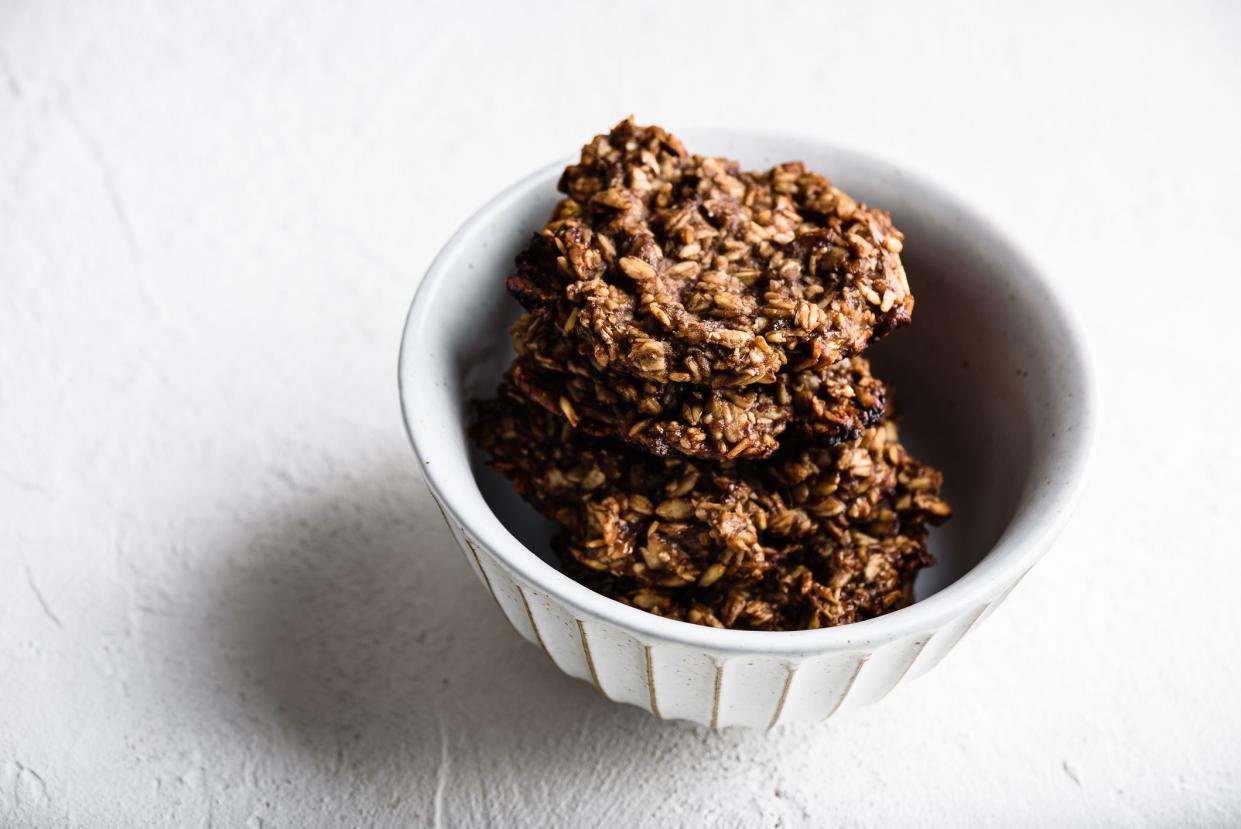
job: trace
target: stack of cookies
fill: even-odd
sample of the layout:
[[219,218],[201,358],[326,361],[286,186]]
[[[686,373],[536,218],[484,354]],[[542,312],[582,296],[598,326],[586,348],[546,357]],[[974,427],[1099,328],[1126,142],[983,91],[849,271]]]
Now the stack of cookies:
[[494,399],[481,403],[472,435],[523,497],[562,528],[555,543],[567,573],[598,592],[659,615],[717,627],[782,630],[824,627],[873,617],[909,603],[917,570],[933,562],[926,548],[927,525],[948,518],[939,472],[911,458],[901,446],[887,391],[860,354],[870,342],[911,321],[914,300],[900,258],[903,238],[886,213],[863,206],[797,162],[760,172],[743,172],[734,161],[690,155],[672,134],[626,120],[586,146],[558,183],[565,197],[517,261],[507,287],[528,311],[511,330],[517,354]]

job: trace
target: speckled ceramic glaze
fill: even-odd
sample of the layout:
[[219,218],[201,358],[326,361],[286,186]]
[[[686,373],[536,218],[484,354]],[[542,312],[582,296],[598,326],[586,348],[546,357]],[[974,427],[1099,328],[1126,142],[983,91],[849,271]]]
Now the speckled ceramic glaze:
[[805,138],[714,129],[681,136],[693,151],[736,158],[750,169],[799,158],[855,197],[890,211],[906,238],[903,258],[917,302],[913,323],[868,351],[878,375],[893,386],[905,413],[902,436],[913,453],[943,469],[955,518],[932,532],[932,550],[940,562],[919,576],[916,604],[877,619],[835,628],[790,633],[719,630],[663,619],[600,596],[559,573],[548,545],[552,528],[518,498],[469,446],[465,433],[471,398],[490,395],[512,354],[506,329],[520,311],[503,288],[513,256],[543,224],[558,196],[555,186],[563,161],[535,173],[503,192],[465,223],[433,262],[413,301],[402,342],[399,375],[404,418],[422,470],[456,541],[505,618],[563,672],[593,684],[610,699],[642,707],[657,717],[686,719],[714,727],[740,725],[760,728],[820,720],[883,697],[899,683],[929,670],[994,609],[1049,547],[1068,517],[1084,482],[1094,432],[1094,395],[1083,339],[1048,281],[991,225],[941,191],[887,164]]

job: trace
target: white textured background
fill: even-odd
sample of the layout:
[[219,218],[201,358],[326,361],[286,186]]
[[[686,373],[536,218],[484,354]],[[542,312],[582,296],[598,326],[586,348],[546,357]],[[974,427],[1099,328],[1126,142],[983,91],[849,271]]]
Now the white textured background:
[[[1241,820],[1241,491],[1236,426],[1241,417],[1241,265],[1241,6],[1235,3],[1091,4],[576,3],[535,9],[524,4],[84,3],[0,1],[0,827],[305,827],[325,825],[780,826],[896,824],[1237,825]],[[922,171],[993,215],[1041,259],[1088,316],[1099,355],[1107,422],[1091,490],[1062,542],[1001,609],[935,672],[873,708],[817,728],[715,734],[605,703],[589,686],[563,678],[505,625],[451,543],[420,483],[398,419],[394,363],[403,315],[423,268],[457,224],[502,185],[578,145],[629,112],[666,125],[746,124],[818,134]]]

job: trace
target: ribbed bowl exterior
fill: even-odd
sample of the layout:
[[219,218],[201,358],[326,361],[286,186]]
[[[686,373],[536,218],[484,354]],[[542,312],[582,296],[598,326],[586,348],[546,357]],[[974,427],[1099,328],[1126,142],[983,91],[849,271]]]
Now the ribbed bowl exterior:
[[437,498],[448,527],[470,565],[509,623],[564,673],[592,684],[608,699],[641,707],[657,718],[688,720],[714,729],[733,726],[767,729],[786,724],[817,722],[883,698],[901,683],[930,670],[972,629],[984,620],[1020,580],[1020,576],[997,590],[994,596],[937,626],[874,646],[794,658],[753,653],[721,654],[642,637],[615,624],[576,611],[515,577],[483,543],[468,533]]

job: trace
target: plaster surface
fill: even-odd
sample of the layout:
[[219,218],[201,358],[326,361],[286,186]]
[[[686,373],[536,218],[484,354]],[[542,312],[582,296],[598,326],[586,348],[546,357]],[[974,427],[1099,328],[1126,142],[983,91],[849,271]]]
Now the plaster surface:
[[[1236,527],[1241,452],[1229,437],[1241,417],[1241,266],[1230,252],[1240,233],[1241,7],[1229,3],[851,4],[800,3],[450,4],[91,4],[10,0],[0,14],[0,827],[612,826],[1031,825],[1235,825],[1241,821],[1241,545]],[[396,409],[395,360],[403,316],[424,267],[461,220],[506,183],[567,152],[629,112],[663,125],[733,124],[810,133],[887,158],[947,185],[1010,231],[1081,304],[1097,354],[1106,423],[1088,496],[1060,542],[994,616],[933,672],[875,706],[819,727],[718,734],[613,705],[560,674],[509,629],[456,551],[419,479]]]

